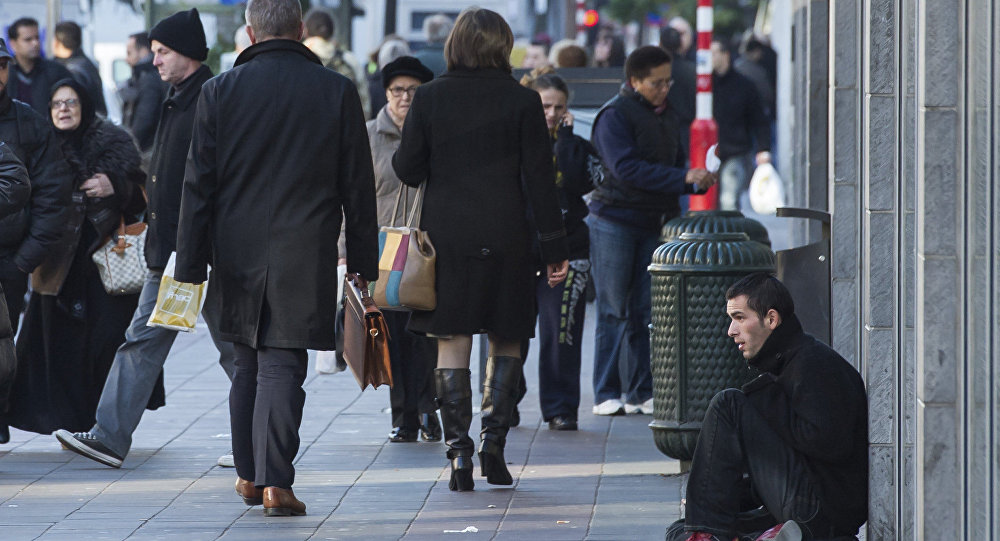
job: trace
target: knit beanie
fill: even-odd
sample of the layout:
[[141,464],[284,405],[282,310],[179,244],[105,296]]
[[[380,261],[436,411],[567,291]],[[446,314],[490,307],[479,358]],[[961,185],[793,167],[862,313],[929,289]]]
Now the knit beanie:
[[197,9],[193,8],[188,11],[181,11],[159,21],[149,32],[149,39],[158,41],[173,50],[193,60],[206,61],[208,52],[205,34]]

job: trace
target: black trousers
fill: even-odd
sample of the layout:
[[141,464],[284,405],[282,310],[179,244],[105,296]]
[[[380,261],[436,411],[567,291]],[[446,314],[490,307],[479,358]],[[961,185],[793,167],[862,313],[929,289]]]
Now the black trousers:
[[580,400],[581,352],[586,304],[586,288],[590,278],[589,268],[572,268],[565,281],[553,288],[548,287],[546,276],[540,277],[537,286],[539,362],[538,368],[539,382],[539,399],[543,420],[548,421],[557,416],[565,416],[577,419]]
[[13,334],[16,336],[19,328],[20,316],[24,309],[25,305],[25,297],[28,285],[27,280],[27,275],[22,275],[18,277],[6,277],[0,278],[0,287],[2,287],[11,324]]
[[437,344],[436,339],[424,337],[406,330],[410,312],[384,310],[383,312],[389,331],[390,366],[394,384],[390,390],[390,401],[393,427],[402,427],[416,430],[419,426],[419,415],[425,413],[434,413],[437,408],[435,401],[436,393],[433,374],[437,361]]
[[755,408],[748,404],[746,395],[741,390],[729,389],[716,394],[706,413],[693,460],[687,488],[685,529],[715,534],[729,540],[738,534],[737,516],[745,499],[744,474],[748,474],[755,494],[779,524],[794,519],[802,528],[805,539],[827,539],[834,536],[831,523],[822,513],[817,488],[811,478],[805,457],[784,443]]
[[231,430],[235,467],[240,478],[252,481],[258,487],[272,486],[282,488],[291,488],[294,481],[295,471],[292,464],[300,445],[299,433],[306,393],[302,387],[306,376],[308,359],[306,350],[262,347],[255,349],[243,344],[234,343],[235,369],[232,379],[230,398]]

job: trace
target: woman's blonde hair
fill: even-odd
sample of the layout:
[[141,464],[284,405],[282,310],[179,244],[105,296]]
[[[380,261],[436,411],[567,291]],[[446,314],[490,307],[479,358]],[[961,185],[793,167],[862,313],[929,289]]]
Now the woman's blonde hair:
[[444,45],[444,56],[449,70],[499,69],[509,73],[512,69],[509,60],[514,40],[512,31],[501,15],[488,9],[472,7],[465,10],[460,14]]

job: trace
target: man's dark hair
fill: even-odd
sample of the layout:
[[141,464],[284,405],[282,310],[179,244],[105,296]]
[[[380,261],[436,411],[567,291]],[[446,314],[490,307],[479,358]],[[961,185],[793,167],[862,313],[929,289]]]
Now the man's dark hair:
[[133,39],[135,43],[136,48],[140,49],[144,49],[151,50],[151,42],[149,36],[147,32],[139,32],[130,35],[129,38]]
[[764,50],[764,45],[758,38],[752,37],[746,42],[745,49],[746,53],[751,53]]
[[36,19],[29,17],[25,17],[15,20],[8,28],[8,40],[16,40],[19,36],[19,31],[21,27],[33,27],[38,28],[39,24]]
[[672,56],[663,49],[656,46],[649,45],[635,49],[627,58],[625,62],[625,74],[627,79],[642,79],[648,76],[652,69],[672,62]]
[[681,35],[674,27],[666,26],[660,30],[660,47],[661,47],[672,55],[677,56],[681,46]]
[[333,37],[336,27],[333,17],[327,11],[317,8],[313,8],[307,14],[304,21],[307,33],[311,37],[316,36],[328,41]]
[[82,45],[82,31],[79,25],[72,21],[64,21],[59,23],[55,27],[55,38],[65,47],[71,51],[75,52],[79,50]]
[[784,319],[794,314],[794,302],[787,288],[773,275],[763,272],[757,272],[746,276],[735,283],[727,290],[726,297],[727,301],[742,295],[747,296],[747,305],[763,320],[769,310],[774,309]]

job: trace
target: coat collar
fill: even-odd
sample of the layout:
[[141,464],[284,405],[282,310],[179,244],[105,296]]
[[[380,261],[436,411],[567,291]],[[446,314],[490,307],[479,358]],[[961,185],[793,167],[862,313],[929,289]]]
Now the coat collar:
[[386,104],[379,112],[376,117],[376,129],[378,133],[391,136],[398,138],[401,138],[401,131],[394,123],[388,110],[388,106]]
[[318,56],[301,43],[295,40],[278,38],[280,39],[269,39],[255,44],[246,49],[239,55],[234,64],[234,67],[239,66],[262,54],[274,52],[292,52],[300,54],[316,64],[322,65]]
[[200,95],[202,84],[213,76],[211,70],[206,64],[202,64],[195,72],[177,86],[170,88],[166,102],[172,102],[178,106],[181,110],[187,110],[197,99]]
[[806,336],[796,315],[794,313],[782,319],[782,323],[775,329],[767,339],[756,356],[748,360],[748,365],[753,368],[779,375],[788,361],[803,344],[803,340]]
[[468,70],[450,70],[441,75],[441,77],[468,78],[506,79],[516,82],[511,73],[500,69],[489,68],[484,69]]

